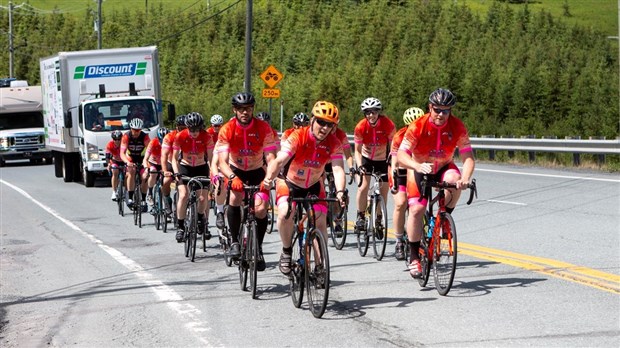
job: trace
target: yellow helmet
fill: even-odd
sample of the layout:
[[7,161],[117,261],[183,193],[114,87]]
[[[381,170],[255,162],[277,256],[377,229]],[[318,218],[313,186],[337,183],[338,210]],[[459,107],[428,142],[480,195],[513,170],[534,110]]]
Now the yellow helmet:
[[408,125],[417,119],[424,115],[424,111],[421,109],[417,107],[411,107],[404,112],[403,119],[405,125]]
[[312,112],[313,117],[319,118],[324,120],[330,122],[337,124],[339,123],[339,113],[338,109],[335,105],[330,102],[324,101],[317,101],[313,107]]

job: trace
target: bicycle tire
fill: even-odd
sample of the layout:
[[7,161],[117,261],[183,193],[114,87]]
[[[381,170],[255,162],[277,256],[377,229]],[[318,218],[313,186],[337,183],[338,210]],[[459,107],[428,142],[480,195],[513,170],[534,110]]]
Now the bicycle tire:
[[432,261],[429,257],[429,245],[431,244],[431,240],[428,236],[428,225],[429,217],[428,212],[425,212],[423,223],[423,227],[422,238],[420,244],[420,248],[419,252],[420,258],[420,262],[422,270],[422,277],[418,278],[418,282],[421,287],[425,287],[427,284],[430,277],[430,273]]
[[303,231],[299,231],[295,222],[295,226],[292,239],[291,271],[289,279],[291,298],[295,308],[299,308],[302,305],[305,283],[304,263],[302,250],[303,244]]
[[387,243],[387,219],[388,219],[386,206],[382,196],[377,196],[372,206],[372,215],[374,223],[372,227],[373,232],[372,235],[374,256],[376,260],[381,261],[384,256]]
[[345,212],[342,216],[340,223],[342,230],[339,234],[336,231],[337,222],[335,220],[334,216],[339,215],[335,213],[338,203],[336,202],[328,202],[328,212],[327,219],[328,227],[330,231],[331,239],[334,246],[338,250],[342,250],[345,244],[346,240],[347,233],[347,229],[346,222],[347,224],[346,211],[347,207],[346,206],[342,208]]
[[231,267],[233,263],[233,259],[232,258],[229,254],[228,252],[230,248],[231,244],[231,238],[229,234],[228,228],[225,226],[223,231],[222,234],[221,248],[224,254],[224,260],[227,267]]
[[153,201],[154,203],[152,209],[154,210],[153,212],[153,216],[156,230],[160,230],[162,228],[161,224],[161,220],[162,202],[161,197],[160,186],[157,182],[155,186],[153,189]]
[[369,239],[368,230],[370,225],[368,219],[366,222],[366,230],[362,231],[360,231],[357,227],[356,225],[355,230],[355,231],[357,239],[357,243],[358,251],[361,257],[365,257],[367,253],[369,246]]
[[138,216],[141,211],[140,200],[141,196],[141,192],[139,187],[136,187],[134,191],[133,198],[133,208],[132,206],[134,221],[134,225],[138,226]]
[[163,202],[163,200],[167,200],[169,198],[167,198],[162,194],[164,193],[160,191],[160,196],[162,197],[162,205],[161,209],[162,209],[161,213],[162,219],[161,223],[162,227],[162,231],[163,233],[167,233],[168,221],[169,216],[168,215],[166,212],[165,205],[166,203]]
[[118,212],[123,218],[124,216],[125,195],[124,188],[124,184],[125,186],[124,179],[124,175],[120,174],[119,173],[119,177],[117,189],[117,198]]
[[267,215],[268,221],[268,227],[266,231],[267,235],[272,233],[274,229],[274,225],[276,224],[275,215],[275,211],[274,200],[271,189],[269,192],[269,202]]
[[309,234],[305,248],[305,277],[307,296],[307,300],[310,310],[315,318],[321,318],[325,311],[328,302],[330,282],[330,272],[329,255],[327,242],[322,232],[314,228]]
[[198,225],[196,208],[196,203],[193,203],[188,206],[191,207],[188,212],[186,219],[186,222],[189,218],[190,227],[188,230],[188,234],[190,245],[190,261],[194,263],[196,253],[197,245]]
[[246,228],[245,227],[246,223],[241,225],[242,236],[241,234],[240,239],[240,247],[241,255],[238,264],[240,287],[242,291],[246,291],[247,287],[248,270],[246,258],[246,254],[247,236],[245,232]]
[[248,260],[250,284],[250,290],[252,299],[256,299],[257,289],[257,266],[259,254],[258,241],[256,229],[256,223],[247,223],[248,233],[248,246],[247,250]]
[[440,241],[433,246],[433,265],[435,285],[439,294],[443,296],[447,295],[451,288],[455,275],[457,259],[457,235],[454,221],[449,213],[443,212],[436,224],[440,224],[439,234],[433,236],[434,241]]
[[184,253],[186,258],[190,257],[191,249],[191,241],[189,237],[189,233],[191,228],[191,221],[190,217],[191,217],[193,212],[192,205],[190,204],[189,203],[186,209],[186,215],[184,227]]

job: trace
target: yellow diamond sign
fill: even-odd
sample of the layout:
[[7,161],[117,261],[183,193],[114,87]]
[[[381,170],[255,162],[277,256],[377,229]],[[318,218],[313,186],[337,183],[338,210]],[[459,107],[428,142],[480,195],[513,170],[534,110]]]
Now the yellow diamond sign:
[[281,72],[276,69],[273,65],[270,65],[267,69],[260,74],[261,79],[262,79],[269,88],[273,88],[276,85],[282,80],[283,76]]

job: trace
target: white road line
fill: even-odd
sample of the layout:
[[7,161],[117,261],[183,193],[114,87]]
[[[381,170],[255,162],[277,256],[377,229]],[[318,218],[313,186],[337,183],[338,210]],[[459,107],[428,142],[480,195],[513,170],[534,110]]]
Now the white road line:
[[76,225],[63,217],[53,209],[39,202],[22,189],[1,179],[0,183],[4,184],[13,189],[61,221],[72,229],[88,239],[97,245],[119,263],[132,272],[150,288],[161,302],[166,302],[167,306],[179,315],[185,323],[186,328],[194,334],[199,341],[206,346],[223,346],[210,337],[208,339],[205,334],[212,331],[207,322],[203,320],[204,314],[196,307],[188,303],[183,303],[184,300],[182,296],[161,281],[157,279],[136,262],[126,256],[120,251],[105,244],[94,236],[82,230]]
[[596,181],[611,182],[620,183],[620,179],[598,178],[590,177],[559,175],[543,174],[523,172],[511,171],[496,170],[488,169],[476,168],[475,171],[491,172],[500,173],[520,175],[533,176],[547,177],[556,178],[573,179],[584,180]]
[[496,203],[508,204],[524,206],[528,206],[527,205],[526,203],[514,202],[509,201],[493,200],[486,200],[484,201]]

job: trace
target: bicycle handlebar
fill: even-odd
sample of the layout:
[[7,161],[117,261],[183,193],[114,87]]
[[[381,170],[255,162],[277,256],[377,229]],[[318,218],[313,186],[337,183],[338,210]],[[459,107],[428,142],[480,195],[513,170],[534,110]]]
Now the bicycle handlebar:
[[[426,192],[426,187],[433,187],[441,189],[456,188],[456,184],[449,183],[444,181],[440,182],[428,179],[426,174],[421,182],[422,191]],[[468,200],[466,204],[469,205],[473,202],[474,195],[476,199],[478,198],[477,193],[476,180],[472,178],[472,182],[464,186],[470,190],[470,195]],[[423,199],[424,195],[421,195],[419,201]]]
[[289,219],[292,211],[292,202],[297,202],[313,204],[319,202],[338,202],[340,201],[336,198],[327,197],[323,198],[319,198],[318,196],[314,195],[303,197],[292,197],[290,194],[288,197],[288,208],[287,212],[285,216],[285,219]]

